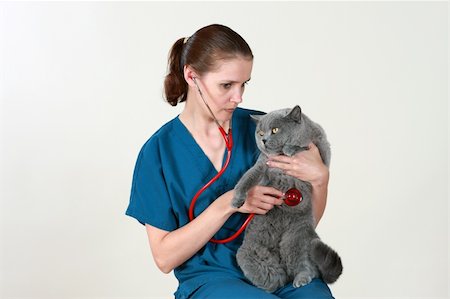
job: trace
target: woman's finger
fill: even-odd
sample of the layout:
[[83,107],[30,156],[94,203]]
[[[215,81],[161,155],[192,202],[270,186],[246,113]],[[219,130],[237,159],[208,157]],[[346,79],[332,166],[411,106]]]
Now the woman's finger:
[[256,209],[252,212],[259,215],[265,215],[269,210],[260,209]]
[[283,155],[278,155],[276,156],[270,156],[268,162],[275,162],[288,164],[291,163],[291,157],[290,157]]
[[272,209],[274,205],[269,203],[264,202],[260,202],[257,207],[258,208],[265,210],[267,210],[267,211]]
[[254,203],[255,202],[251,203],[249,202],[245,205],[247,206],[246,209],[249,213],[264,214],[266,213],[273,208],[273,205],[268,204],[260,202]]
[[309,149],[310,150],[314,150],[318,149],[316,145],[312,142],[308,145]]
[[260,208],[265,210],[269,210],[273,208],[275,206],[274,205],[278,204],[278,199],[274,197],[270,196],[255,196],[249,200],[249,205],[255,208]]
[[272,209],[274,205],[281,205],[283,202],[283,200],[281,199],[283,195],[279,196],[281,197],[266,196],[261,199],[262,201],[263,202],[271,205],[271,207]]
[[270,160],[267,163],[268,166],[272,168],[278,168],[285,171],[290,169],[292,164],[284,162],[280,162],[273,160],[274,161]]
[[260,193],[261,194],[278,198],[283,196],[285,194],[279,190],[272,187],[262,186],[258,186],[258,190]]

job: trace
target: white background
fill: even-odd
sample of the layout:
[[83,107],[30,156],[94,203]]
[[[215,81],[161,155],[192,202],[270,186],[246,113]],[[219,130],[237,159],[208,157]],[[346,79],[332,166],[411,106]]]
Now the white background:
[[81,2],[19,3],[0,3],[1,189],[1,221],[0,298],[171,298],[178,284],[172,274],[164,275],[157,270],[151,257],[144,228],[135,220],[124,215],[128,202],[133,168],[140,147],[154,131],[181,111],[182,106],[173,108],[162,100],[162,87],[168,51],[176,39],[190,35],[199,28],[212,23],[226,24],[241,34],[251,46],[255,56],[252,78],[241,106],[268,111],[300,104],[304,112],[324,127],[332,145],[331,177],[327,210],[318,230],[323,240],[339,252],[344,262],[344,275],[331,287],[336,298],[445,298],[449,295],[448,158],[448,2],[297,2],[279,3],[265,2],[135,3]]

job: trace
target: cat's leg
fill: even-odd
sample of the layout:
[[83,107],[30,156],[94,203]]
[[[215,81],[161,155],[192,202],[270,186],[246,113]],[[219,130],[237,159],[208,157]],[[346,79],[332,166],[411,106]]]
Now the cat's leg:
[[246,277],[256,286],[269,292],[273,292],[280,287],[284,286],[287,282],[287,277],[285,269],[280,262],[280,257],[278,251],[274,248],[269,248],[260,243],[255,242],[249,243],[244,242],[238,251],[236,256],[238,263]]
[[310,283],[314,278],[318,277],[316,268],[310,263],[306,262],[307,263],[301,263],[298,272],[294,278],[293,282],[293,286],[296,287],[301,287]]
[[319,274],[316,265],[311,260],[309,256],[309,249],[310,245],[308,239],[304,235],[292,234],[286,234],[283,238],[283,240],[280,244],[280,252],[287,266],[287,272],[293,283],[293,287],[300,287],[310,283],[313,279],[318,277]]
[[232,207],[238,208],[242,206],[247,198],[247,194],[250,188],[258,184],[262,177],[267,166],[265,164],[262,160],[262,158],[259,158],[256,164],[245,173],[239,181],[235,187],[235,192],[234,197],[232,201]]
[[283,148],[283,153],[288,156],[292,156],[298,152],[304,151],[309,149],[308,148],[307,146],[303,146],[295,145],[286,144]]

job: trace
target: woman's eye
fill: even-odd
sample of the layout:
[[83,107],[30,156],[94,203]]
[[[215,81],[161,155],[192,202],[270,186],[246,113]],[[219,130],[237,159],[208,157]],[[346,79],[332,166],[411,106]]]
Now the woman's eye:
[[227,89],[231,88],[232,84],[231,86],[231,83],[226,83],[222,84],[222,85],[224,89]]
[[276,134],[279,130],[279,128],[272,128],[272,134]]
[[259,136],[264,136],[264,131],[260,130],[257,132]]

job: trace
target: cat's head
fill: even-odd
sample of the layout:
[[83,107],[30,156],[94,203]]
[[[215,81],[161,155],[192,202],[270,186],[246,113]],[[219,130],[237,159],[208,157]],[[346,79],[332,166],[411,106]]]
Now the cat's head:
[[252,115],[252,117],[257,123],[255,134],[257,145],[261,152],[266,155],[291,154],[286,152],[286,146],[294,146],[307,148],[311,141],[311,137],[304,124],[304,120],[305,116],[302,113],[301,109],[298,105],[292,108],[278,110],[262,115]]

